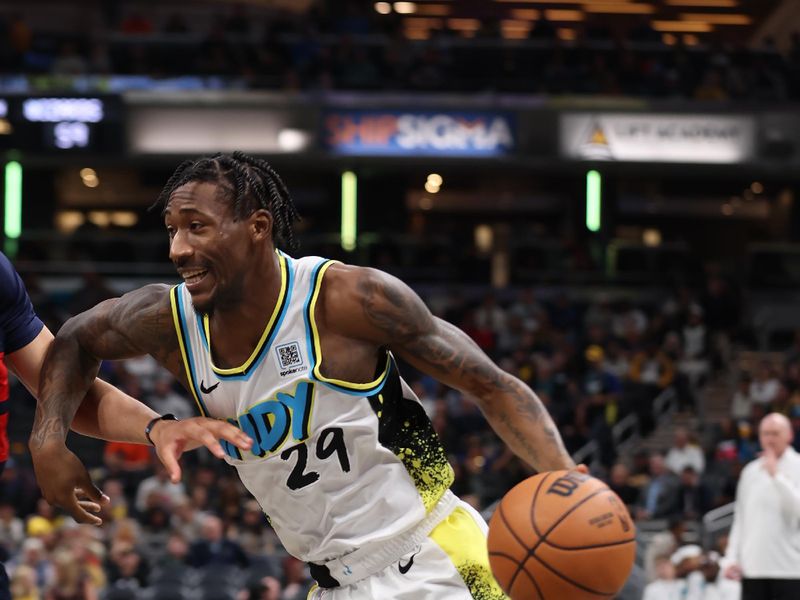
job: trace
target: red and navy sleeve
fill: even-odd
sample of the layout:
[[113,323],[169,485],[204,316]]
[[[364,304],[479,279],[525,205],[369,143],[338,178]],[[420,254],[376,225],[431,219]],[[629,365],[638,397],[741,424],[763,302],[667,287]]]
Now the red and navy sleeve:
[[29,344],[42,330],[43,324],[34,311],[32,304],[22,281],[4,254],[0,253],[0,352],[8,354],[20,349]]

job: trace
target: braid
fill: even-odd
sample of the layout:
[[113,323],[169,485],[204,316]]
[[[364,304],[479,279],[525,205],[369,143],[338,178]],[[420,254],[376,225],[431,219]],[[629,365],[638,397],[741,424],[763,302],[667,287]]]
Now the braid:
[[165,207],[175,190],[190,182],[210,182],[218,184],[219,188],[231,204],[236,219],[244,219],[259,209],[267,209],[273,217],[272,237],[276,246],[291,251],[297,249],[297,242],[294,231],[294,222],[300,218],[287,187],[274,169],[264,160],[236,151],[230,155],[218,154],[193,160],[187,160],[180,164],[168,181],[151,208]]

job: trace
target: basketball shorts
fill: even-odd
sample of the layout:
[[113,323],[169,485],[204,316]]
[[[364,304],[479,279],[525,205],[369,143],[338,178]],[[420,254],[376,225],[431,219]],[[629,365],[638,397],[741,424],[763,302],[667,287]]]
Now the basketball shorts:
[[458,501],[455,508],[434,526],[430,533],[410,551],[398,557],[396,561],[379,571],[348,585],[331,588],[314,587],[309,594],[309,600],[508,600],[490,572],[486,542],[487,526],[481,515],[463,501]]

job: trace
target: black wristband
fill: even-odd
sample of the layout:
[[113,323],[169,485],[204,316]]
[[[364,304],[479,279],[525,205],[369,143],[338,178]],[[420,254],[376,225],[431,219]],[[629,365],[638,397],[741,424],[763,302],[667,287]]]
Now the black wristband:
[[167,420],[178,421],[177,417],[170,413],[168,413],[157,417],[148,422],[147,426],[145,427],[144,432],[147,440],[150,444],[154,446],[154,445],[151,439],[150,434],[156,422],[163,420]]

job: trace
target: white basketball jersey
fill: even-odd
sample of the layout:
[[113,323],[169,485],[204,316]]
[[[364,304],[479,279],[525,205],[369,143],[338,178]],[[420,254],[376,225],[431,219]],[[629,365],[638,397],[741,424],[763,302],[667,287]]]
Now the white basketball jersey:
[[227,462],[237,468],[240,478],[264,510],[288,552],[304,561],[319,562],[343,555],[367,543],[389,539],[419,523],[450,486],[454,475],[436,434],[418,399],[399,375],[395,362],[389,352],[378,367],[374,382],[354,383],[325,378],[319,370],[323,360],[314,314],[315,306],[326,269],[334,262],[316,257],[294,259],[280,252],[281,288],[275,308],[254,352],[241,367],[223,369],[213,365],[208,317],[194,312],[190,295],[182,283],[171,290],[172,310],[190,389],[203,415],[226,420],[244,430],[253,440],[252,450],[244,453],[223,441]]

